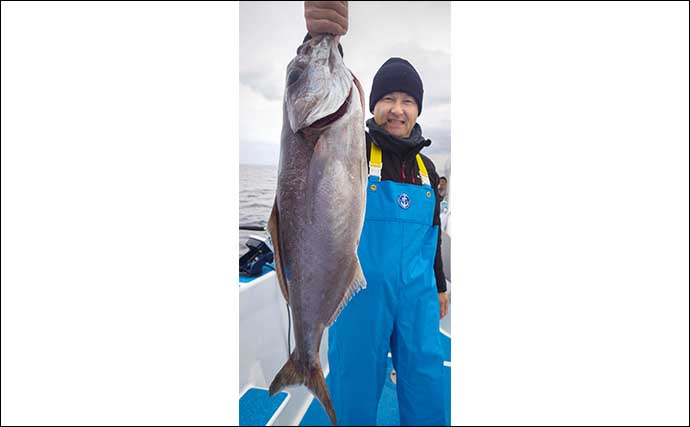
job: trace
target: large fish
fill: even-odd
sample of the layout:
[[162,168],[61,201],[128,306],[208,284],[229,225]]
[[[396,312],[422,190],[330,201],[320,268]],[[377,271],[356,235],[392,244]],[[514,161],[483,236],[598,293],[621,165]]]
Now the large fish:
[[287,68],[279,169],[275,201],[268,225],[275,252],[276,271],[282,292],[291,307],[296,342],[294,351],[271,383],[269,391],[271,395],[290,385],[305,384],[318,399],[335,425],[336,416],[320,364],[319,351],[324,329],[332,324],[352,296],[366,285],[357,255],[357,248],[364,219],[367,173],[362,88],[352,73],[347,69],[339,52],[333,35],[319,35],[301,45]]

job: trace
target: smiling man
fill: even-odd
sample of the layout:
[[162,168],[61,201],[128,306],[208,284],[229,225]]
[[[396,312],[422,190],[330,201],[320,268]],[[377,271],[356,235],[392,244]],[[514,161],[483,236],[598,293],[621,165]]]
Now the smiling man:
[[439,338],[439,320],[447,314],[448,302],[441,253],[439,178],[432,161],[419,152],[432,143],[423,134],[417,120],[422,111],[423,99],[423,83],[415,68],[404,58],[390,58],[380,68],[374,78],[370,95],[369,108],[374,117],[367,121],[367,153],[369,161],[369,177],[365,218],[358,254],[368,286],[353,298],[329,330],[329,359],[333,401],[342,425],[375,425],[378,403],[385,380],[387,354],[390,348],[397,377],[397,391],[401,425],[448,425],[442,379],[443,359]]
[[[387,354],[391,352],[397,379],[398,405],[401,425],[449,425],[443,379],[443,357],[439,329],[439,320],[447,314],[448,302],[441,252],[439,177],[432,161],[419,152],[432,143],[425,138],[417,121],[422,112],[424,90],[422,80],[416,69],[406,59],[394,57],[384,62],[374,77],[369,100],[369,108],[374,117],[367,121],[366,147],[369,164],[365,218],[357,254],[368,286],[353,297],[329,329],[329,386],[339,425],[376,425],[378,404],[386,378]],[[345,35],[348,25],[348,2],[306,1],[305,16],[308,33],[305,40],[320,33]]]

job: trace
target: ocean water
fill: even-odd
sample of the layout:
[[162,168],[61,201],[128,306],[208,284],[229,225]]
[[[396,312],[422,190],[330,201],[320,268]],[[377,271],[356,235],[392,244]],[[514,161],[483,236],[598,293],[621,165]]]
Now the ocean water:
[[[266,226],[269,218],[274,201],[275,195],[278,166],[276,165],[269,166],[263,165],[240,164],[239,209],[239,225],[260,226]],[[259,231],[247,231],[239,230],[239,252],[241,255],[248,251],[245,242],[250,235],[265,236],[266,233]]]

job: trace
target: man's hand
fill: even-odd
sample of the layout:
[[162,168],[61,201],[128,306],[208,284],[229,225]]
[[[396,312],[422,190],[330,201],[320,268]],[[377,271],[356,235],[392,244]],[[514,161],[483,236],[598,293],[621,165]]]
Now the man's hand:
[[313,36],[322,33],[329,33],[338,36],[346,34],[348,29],[348,6],[347,1],[305,1],[304,7],[305,19],[308,32]]
[[447,315],[448,310],[449,300],[448,296],[446,292],[440,292],[438,294],[440,309],[440,317],[441,319]]

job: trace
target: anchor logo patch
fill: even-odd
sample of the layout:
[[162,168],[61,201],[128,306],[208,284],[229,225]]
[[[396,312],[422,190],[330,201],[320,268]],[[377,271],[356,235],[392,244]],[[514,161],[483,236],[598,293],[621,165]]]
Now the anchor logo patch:
[[409,197],[406,193],[401,193],[398,198],[398,202],[399,206],[403,209],[408,209],[410,205],[411,201]]

